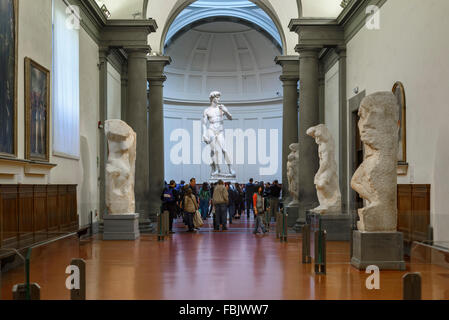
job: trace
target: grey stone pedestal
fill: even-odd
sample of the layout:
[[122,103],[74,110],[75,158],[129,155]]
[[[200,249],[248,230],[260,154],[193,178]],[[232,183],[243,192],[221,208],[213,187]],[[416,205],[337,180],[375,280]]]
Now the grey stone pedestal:
[[287,219],[287,223],[289,227],[294,227],[299,213],[299,207],[292,207],[286,206],[284,209],[285,213],[288,215]]
[[361,232],[357,230],[353,232],[353,250],[351,264],[359,270],[365,270],[370,265],[375,265],[381,270],[405,270],[406,268],[404,259],[403,240],[403,234],[400,232]]
[[322,230],[326,230],[326,241],[350,241],[352,233],[352,216],[346,213],[338,213],[318,214],[311,211],[307,211],[307,222],[310,224],[313,220],[317,221],[321,220],[321,224]]
[[135,240],[140,237],[139,224],[139,212],[134,214],[120,215],[108,215],[104,216],[104,225],[103,240]]

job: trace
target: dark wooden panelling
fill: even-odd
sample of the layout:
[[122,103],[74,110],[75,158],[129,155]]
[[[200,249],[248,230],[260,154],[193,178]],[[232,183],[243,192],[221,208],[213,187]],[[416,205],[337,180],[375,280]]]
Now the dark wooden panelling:
[[421,241],[428,240],[428,228],[430,224],[430,186],[422,185],[413,185],[412,198],[412,237],[414,241]]
[[2,195],[2,215],[3,245],[6,246],[16,246],[18,239],[18,230],[19,232],[18,223],[18,190],[16,185],[0,185],[0,191]]
[[414,241],[423,241],[428,240],[428,228],[430,224],[430,185],[398,185],[398,230],[404,233],[404,242],[411,243]]
[[411,185],[398,185],[398,200],[397,204],[398,208],[398,231],[403,232],[404,237],[404,241],[411,242],[411,223],[412,203],[411,201],[412,189]]
[[19,241],[26,243],[32,242],[33,240],[33,204],[33,185],[19,185],[18,189],[19,197],[19,233]]
[[0,185],[0,246],[4,246],[22,248],[34,243],[50,238],[54,238],[64,232],[71,232],[78,229],[78,223],[76,185]]
[[68,216],[68,207],[67,190],[67,186],[59,185],[58,188],[58,204],[60,223],[60,229],[61,231],[65,231],[69,229],[70,224],[70,220]]
[[60,226],[58,207],[58,186],[56,185],[48,185],[47,188],[47,204],[48,224],[48,228],[49,236],[51,236],[51,234],[59,231],[59,224]]
[[34,225],[34,237],[35,241],[39,241],[43,240],[47,238],[48,226],[47,198],[47,187],[44,185],[34,185],[34,203],[33,205],[34,209],[33,213]]

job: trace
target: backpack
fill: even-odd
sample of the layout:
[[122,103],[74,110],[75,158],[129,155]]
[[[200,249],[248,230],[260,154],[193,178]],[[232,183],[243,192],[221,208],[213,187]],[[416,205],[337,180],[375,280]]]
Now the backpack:
[[166,203],[170,203],[176,201],[176,200],[173,193],[173,189],[169,188],[166,188],[163,193],[163,202]]

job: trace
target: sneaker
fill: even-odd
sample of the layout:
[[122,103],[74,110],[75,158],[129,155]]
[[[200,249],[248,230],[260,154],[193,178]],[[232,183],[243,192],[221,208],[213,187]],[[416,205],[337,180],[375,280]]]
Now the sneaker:
[[169,234],[175,234],[175,232],[173,231],[169,231]]

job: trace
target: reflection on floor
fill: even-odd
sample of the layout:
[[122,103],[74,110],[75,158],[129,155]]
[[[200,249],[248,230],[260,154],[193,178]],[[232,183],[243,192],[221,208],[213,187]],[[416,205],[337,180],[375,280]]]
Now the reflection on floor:
[[[300,235],[290,233],[288,243],[281,243],[275,238],[273,225],[268,235],[252,235],[253,222],[243,218],[230,225],[230,231],[217,233],[212,231],[210,222],[197,233],[186,233],[180,220],[177,225],[176,233],[164,242],[158,242],[154,235],[144,235],[137,241],[102,241],[100,236],[78,243],[77,238],[62,240],[34,250],[31,261],[31,281],[41,285],[41,299],[69,299],[69,293],[65,286],[66,277],[65,270],[71,259],[81,257],[87,261],[87,299],[251,299],[402,299],[402,277],[405,272],[381,271],[380,290],[369,290],[364,286],[368,275],[349,266],[349,242],[328,242],[328,264],[326,276],[315,276],[312,265],[303,265],[300,260],[301,248]],[[449,270],[430,265],[409,265],[408,271],[421,272],[423,279],[423,299],[449,299]],[[2,275],[2,299],[12,299],[11,291],[13,284],[24,282],[22,267]]]

